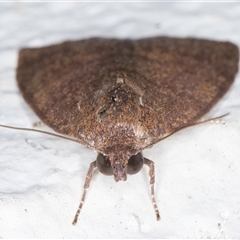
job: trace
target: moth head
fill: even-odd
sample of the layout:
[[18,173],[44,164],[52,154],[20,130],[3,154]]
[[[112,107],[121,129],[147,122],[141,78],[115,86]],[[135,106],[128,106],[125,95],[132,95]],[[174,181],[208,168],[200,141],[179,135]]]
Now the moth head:
[[143,165],[143,156],[141,152],[134,155],[133,155],[128,159],[127,160],[122,158],[117,157],[113,157],[109,158],[108,156],[104,156],[103,154],[99,153],[96,161],[98,170],[105,175],[114,175],[114,178],[116,182],[121,181],[126,181],[127,179],[127,174],[134,174],[138,173],[141,169]]

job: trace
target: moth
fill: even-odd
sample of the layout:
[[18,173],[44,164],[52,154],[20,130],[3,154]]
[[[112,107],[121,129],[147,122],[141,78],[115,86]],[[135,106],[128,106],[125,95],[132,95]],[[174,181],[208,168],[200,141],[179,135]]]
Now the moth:
[[140,171],[145,163],[149,168],[151,196],[157,220],[160,220],[160,216],[154,196],[154,162],[144,157],[142,151],[185,127],[196,124],[202,116],[208,112],[227,91],[231,85],[238,70],[239,53],[237,46],[231,43],[189,38],[152,37],[137,40],[127,39],[120,40],[116,39],[94,38],[76,41],[70,41],[46,47],[22,49],[19,53],[17,72],[17,80],[19,88],[25,100],[43,122],[58,133],[65,135],[89,148],[96,150],[98,154],[96,160],[91,163],[86,177],[82,199],[72,224],[76,224],[95,168],[105,175],[113,175],[116,182],[127,180],[127,174],[134,174]]

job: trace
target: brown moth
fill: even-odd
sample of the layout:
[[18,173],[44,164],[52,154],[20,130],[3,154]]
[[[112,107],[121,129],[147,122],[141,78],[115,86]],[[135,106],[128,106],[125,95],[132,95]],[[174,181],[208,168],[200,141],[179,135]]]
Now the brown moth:
[[93,171],[97,166],[98,170],[107,175],[113,175],[116,181],[125,181],[128,174],[136,174],[145,163],[149,168],[152,200],[157,220],[161,219],[159,213],[154,196],[154,163],[142,156],[142,151],[177,131],[198,122],[228,90],[233,81],[238,69],[239,52],[236,46],[228,42],[220,42],[205,40],[162,37],[155,37],[136,40],[125,39],[127,40],[95,38],[59,44],[46,47],[30,49],[26,48],[20,51],[17,72],[17,81],[23,97],[36,113],[42,121],[57,132],[69,136],[85,146],[96,150],[98,154],[96,161],[91,162],[84,186],[84,191],[81,202],[73,222],[76,225],[92,175]]

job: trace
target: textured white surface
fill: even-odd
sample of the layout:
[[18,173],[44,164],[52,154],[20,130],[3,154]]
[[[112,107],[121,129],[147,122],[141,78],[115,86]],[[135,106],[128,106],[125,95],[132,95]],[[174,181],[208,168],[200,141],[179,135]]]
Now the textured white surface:
[[[155,161],[156,175],[156,197],[162,219],[160,223],[156,221],[149,195],[148,176],[146,167],[137,175],[129,177],[127,182],[114,183],[113,178],[95,174],[82,212],[77,226],[70,225],[78,205],[86,173],[90,162],[95,159],[96,153],[80,145],[45,135],[29,132],[23,132],[0,128],[0,238],[181,238],[240,238],[240,110],[240,80],[238,75],[235,82],[227,94],[208,115],[212,117],[231,112],[225,119],[225,124],[215,124],[207,123],[183,130],[145,151],[145,156]],[[18,50],[23,47],[43,46],[67,40],[73,40],[96,36],[126,38],[136,38],[162,35],[184,37],[190,36],[210,39],[231,41],[240,46],[240,5],[236,3],[80,3],[16,3],[0,3],[0,123],[25,127],[30,127],[39,120],[23,100],[16,86],[15,73]]]

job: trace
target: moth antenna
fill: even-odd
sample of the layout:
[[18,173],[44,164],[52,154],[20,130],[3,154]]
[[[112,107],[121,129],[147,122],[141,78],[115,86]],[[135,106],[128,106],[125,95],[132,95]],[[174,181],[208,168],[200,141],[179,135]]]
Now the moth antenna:
[[68,137],[58,134],[49,132],[43,130],[28,128],[18,127],[6,125],[0,124],[0,127],[2,127],[16,130],[29,131],[41,133],[57,137],[64,139],[65,139],[79,143],[79,141],[75,139]]
[[[148,166],[149,168],[150,184],[151,194],[151,198],[155,213],[156,217],[156,218],[159,222],[160,218],[161,220],[158,208],[156,203],[154,189],[155,179],[155,175],[154,162],[146,158],[144,158],[144,164]],[[216,117],[204,120],[198,122],[193,124],[194,125],[186,126],[188,127],[200,124],[211,121],[216,120],[218,119],[226,116],[230,114],[228,113],[226,113],[226,114]],[[173,134],[171,134],[165,137],[166,138]]]
[[[83,189],[84,189],[83,192],[80,204],[76,213],[73,221],[72,224],[75,225],[77,224],[78,218],[79,216],[84,203],[88,188],[89,188],[93,173],[93,172],[97,165],[96,166],[96,161],[95,161],[90,164],[88,172],[86,176],[86,177]],[[41,133],[53,136],[58,137],[72,141],[79,143],[77,140],[61,135],[45,131],[37,129],[35,129],[19,127],[12,126],[0,124],[0,127],[2,127],[17,130],[29,131]]]
[[85,180],[84,187],[82,188],[84,188],[81,200],[78,208],[73,221],[72,224],[72,225],[76,225],[78,220],[78,218],[79,216],[84,203],[88,188],[89,188],[93,173],[94,170],[97,166],[96,161],[95,161],[91,163],[88,170]]
[[212,118],[211,118],[197,122],[187,126],[185,126],[181,128],[174,132],[173,132],[157,141],[152,143],[148,146],[145,148],[152,146],[158,142],[169,137],[177,132],[179,132],[179,131],[184,129],[187,128],[197,125],[207,122],[213,121],[224,117],[230,114],[231,113],[227,113],[225,114],[224,114],[220,116]]
[[148,166],[149,168],[150,184],[151,194],[151,198],[155,213],[157,221],[161,220],[158,208],[156,203],[154,189],[155,179],[155,175],[154,162],[146,158],[144,158],[144,164]]

